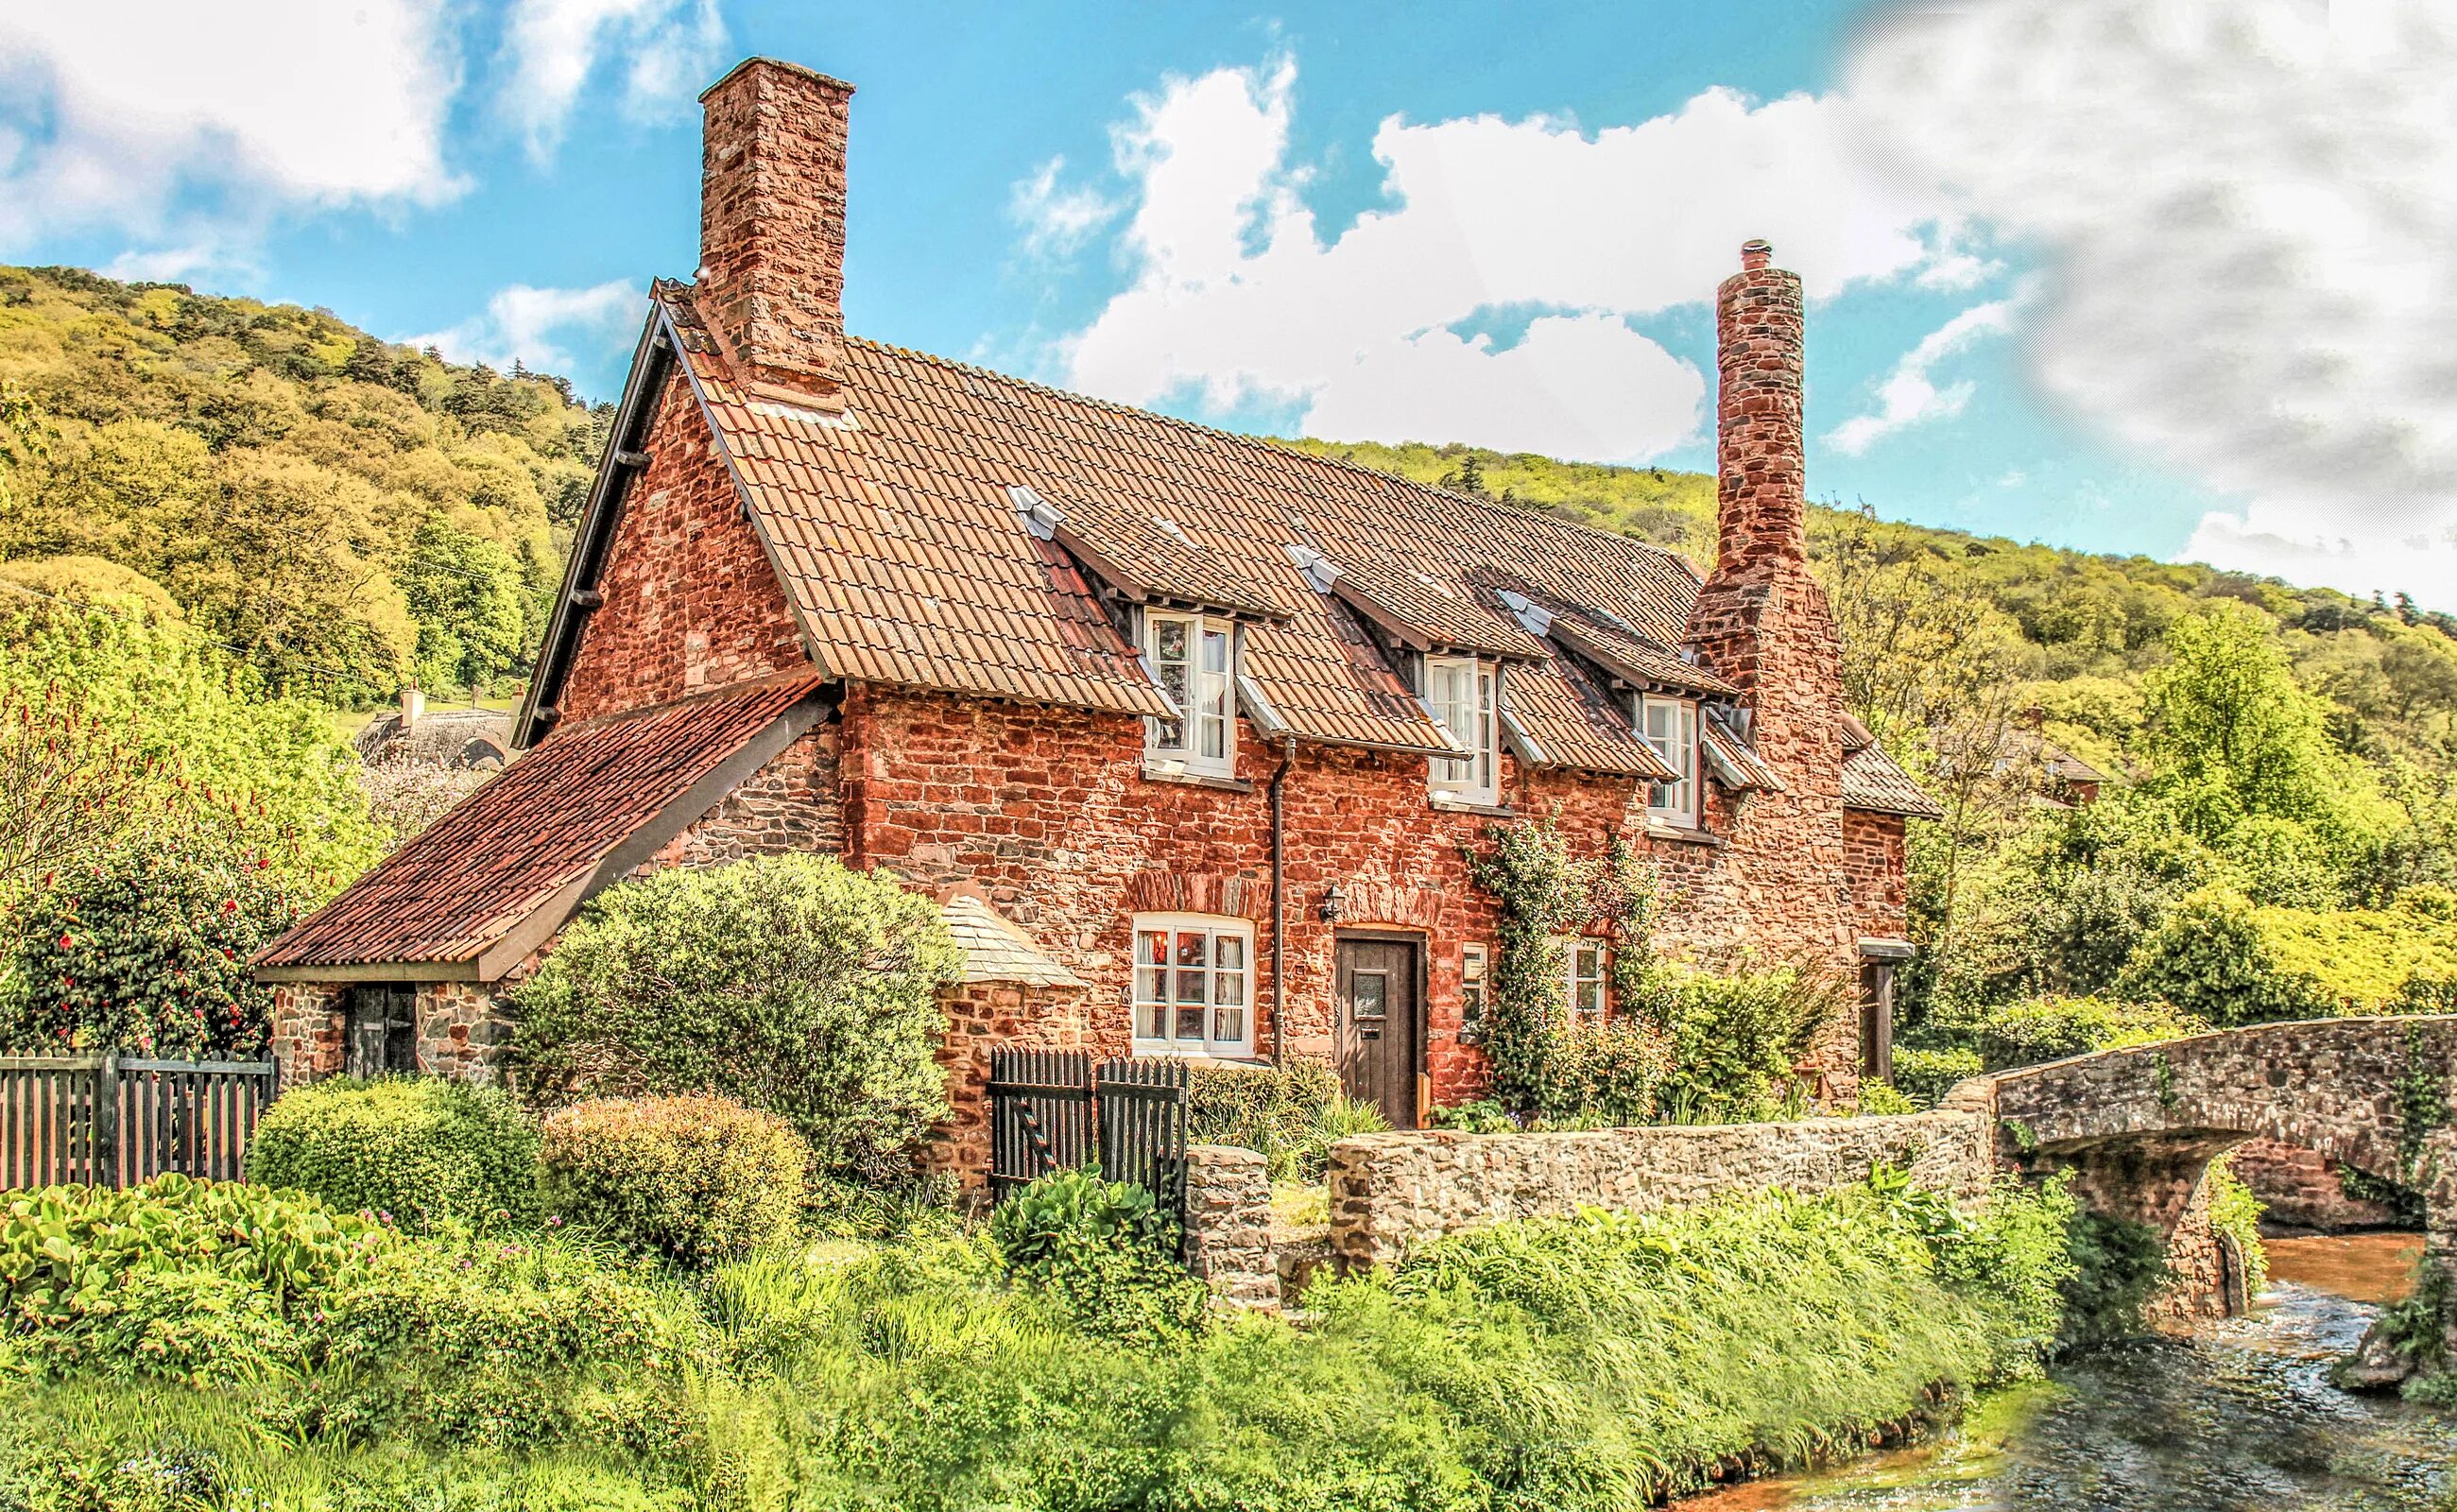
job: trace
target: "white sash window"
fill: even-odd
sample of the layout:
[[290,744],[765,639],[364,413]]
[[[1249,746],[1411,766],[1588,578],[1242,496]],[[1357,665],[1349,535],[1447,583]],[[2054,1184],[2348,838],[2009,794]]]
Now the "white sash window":
[[1497,669],[1471,658],[1429,657],[1424,662],[1425,700],[1435,718],[1456,742],[1474,754],[1463,757],[1430,757],[1429,786],[1434,795],[1459,802],[1492,805],[1498,802],[1498,767]]
[[1639,729],[1643,739],[1679,776],[1677,780],[1652,784],[1649,807],[1651,817],[1692,829],[1699,823],[1698,742],[1698,704],[1690,700],[1645,694],[1639,697]]
[[1144,652],[1153,677],[1186,716],[1176,719],[1154,717],[1147,720],[1146,765],[1156,770],[1226,777],[1233,775],[1235,729],[1233,711],[1234,627],[1228,621],[1196,614],[1146,611]]
[[1198,915],[1136,915],[1135,937],[1132,1039],[1135,1053],[1245,1057],[1252,1052],[1251,980],[1252,924],[1242,919]]

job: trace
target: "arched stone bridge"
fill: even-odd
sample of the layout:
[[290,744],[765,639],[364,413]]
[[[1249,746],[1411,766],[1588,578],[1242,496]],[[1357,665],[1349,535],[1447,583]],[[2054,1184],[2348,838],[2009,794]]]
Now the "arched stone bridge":
[[2431,1253],[2457,1271],[2457,1016],[2338,1019],[2271,1024],[2069,1059],[1971,1080],[1953,1088],[1947,1105],[1993,1112],[2001,1158],[2028,1173],[2072,1170],[2077,1193],[2099,1211],[2146,1222],[2169,1237],[2169,1262],[2178,1281],[2165,1305],[2182,1314],[2220,1315],[2240,1310],[2243,1299],[2240,1262],[2210,1230],[2207,1179],[2211,1160],[2249,1138],[2265,1138],[2312,1150],[2348,1168],[2424,1191]]

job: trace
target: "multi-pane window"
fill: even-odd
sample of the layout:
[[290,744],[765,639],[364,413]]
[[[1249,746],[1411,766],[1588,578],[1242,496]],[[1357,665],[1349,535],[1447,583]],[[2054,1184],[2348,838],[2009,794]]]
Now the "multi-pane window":
[[1463,757],[1431,757],[1430,785],[1433,793],[1467,802],[1493,804],[1498,799],[1498,722],[1496,710],[1497,673],[1492,665],[1466,658],[1428,657],[1424,663],[1426,702],[1436,721],[1458,744],[1475,754]]
[[1249,1055],[1252,1042],[1250,1005],[1251,924],[1242,920],[1199,916],[1142,915],[1135,920],[1134,1046],[1139,1054]]
[[1233,628],[1229,622],[1198,615],[1148,611],[1146,616],[1146,654],[1156,681],[1184,715],[1176,719],[1155,717],[1147,720],[1146,761],[1155,766],[1220,777],[1232,776],[1234,748],[1233,690]]
[[1601,941],[1580,939],[1572,942],[1568,954],[1569,1006],[1574,1019],[1600,1019],[1604,1012],[1606,1001],[1606,946]]
[[1488,991],[1487,948],[1481,944],[1464,944],[1461,949],[1461,966],[1460,994],[1461,1006],[1459,1038],[1464,1043],[1480,1042]]
[[1676,781],[1653,783],[1649,804],[1651,816],[1685,826],[1698,824],[1698,706],[1695,701],[1648,694],[1639,698],[1640,734],[1646,742],[1679,776]]

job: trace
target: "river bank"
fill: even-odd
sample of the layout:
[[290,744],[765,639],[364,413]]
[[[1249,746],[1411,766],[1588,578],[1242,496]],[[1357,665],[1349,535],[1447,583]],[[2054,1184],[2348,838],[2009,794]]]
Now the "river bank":
[[2419,1236],[2372,1234],[2272,1242],[2272,1284],[2249,1316],[2210,1325],[2189,1336],[2135,1340],[2059,1361],[2048,1381],[1992,1396],[1937,1441],[1806,1477],[1763,1482],[1681,1502],[1681,1512],[1916,1512],[1989,1508],[2058,1512],[2450,1512],[2457,1497],[2457,1416],[2338,1391],[2326,1378],[2330,1364],[2353,1349],[2382,1303],[2405,1295]]

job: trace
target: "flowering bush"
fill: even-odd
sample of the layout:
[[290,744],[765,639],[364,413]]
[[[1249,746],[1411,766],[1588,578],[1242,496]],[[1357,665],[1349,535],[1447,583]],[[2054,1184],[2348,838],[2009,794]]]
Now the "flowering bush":
[[252,981],[249,957],[298,919],[302,904],[287,873],[252,855],[225,860],[163,844],[130,845],[78,869],[48,875],[16,915],[9,951],[17,991],[0,997],[0,1044],[26,1053],[115,1051],[169,1059],[262,1059],[269,1048],[271,992]]
[[541,1160],[542,1191],[549,1211],[630,1250],[659,1253],[689,1266],[739,1257],[792,1232],[810,1161],[810,1148],[782,1118],[711,1095],[596,1100],[557,1110],[545,1123]]

